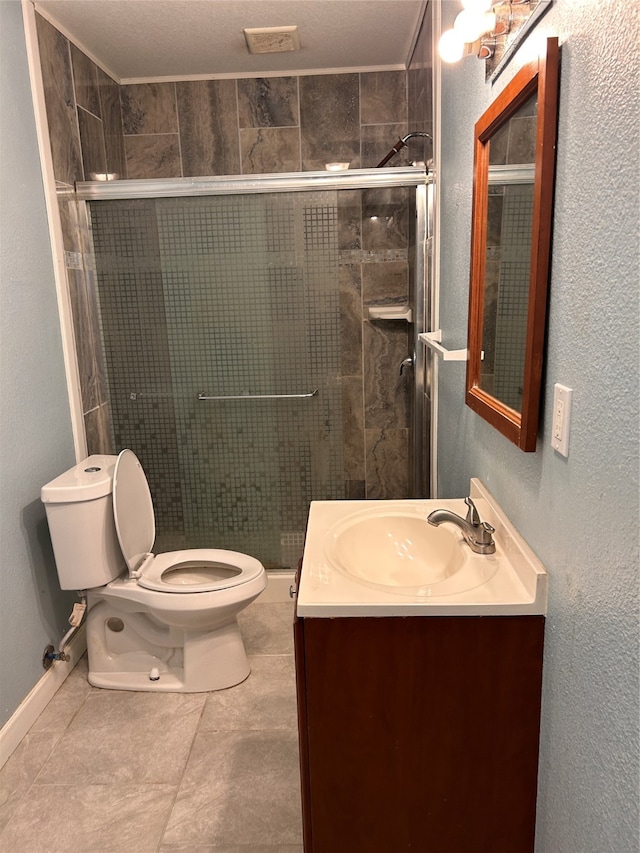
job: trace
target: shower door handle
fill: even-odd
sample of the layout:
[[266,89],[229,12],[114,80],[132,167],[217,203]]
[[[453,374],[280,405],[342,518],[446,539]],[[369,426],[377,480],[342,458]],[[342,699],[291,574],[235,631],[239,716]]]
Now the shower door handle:
[[318,394],[318,388],[308,393],[290,394],[275,394],[253,395],[248,394],[238,395],[216,396],[208,396],[203,393],[198,394],[198,401],[211,401],[234,400],[257,400],[294,399],[312,398]]

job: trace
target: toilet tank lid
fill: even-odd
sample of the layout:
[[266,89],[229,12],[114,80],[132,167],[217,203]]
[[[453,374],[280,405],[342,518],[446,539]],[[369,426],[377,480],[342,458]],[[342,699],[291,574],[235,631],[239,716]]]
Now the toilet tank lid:
[[117,456],[113,455],[92,455],[57,477],[41,488],[41,499],[43,503],[72,503],[93,500],[110,494],[112,490],[114,470]]

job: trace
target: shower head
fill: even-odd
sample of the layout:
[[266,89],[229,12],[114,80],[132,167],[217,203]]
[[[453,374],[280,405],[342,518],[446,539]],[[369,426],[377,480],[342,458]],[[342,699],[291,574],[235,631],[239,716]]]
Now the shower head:
[[396,154],[404,147],[406,146],[408,140],[415,137],[425,137],[429,139],[432,139],[431,135],[425,132],[415,131],[417,132],[412,132],[399,139],[391,150],[381,162],[377,164],[376,168],[382,167]]

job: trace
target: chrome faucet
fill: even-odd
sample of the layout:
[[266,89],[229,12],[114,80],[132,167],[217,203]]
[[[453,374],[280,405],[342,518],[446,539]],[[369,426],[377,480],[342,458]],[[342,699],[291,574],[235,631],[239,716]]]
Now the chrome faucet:
[[475,505],[469,496],[464,500],[468,508],[466,519],[447,509],[438,509],[429,514],[427,520],[429,524],[436,526],[447,522],[455,524],[461,531],[466,542],[474,553],[483,554],[493,554],[496,549],[495,542],[492,535],[496,530],[490,524],[481,521]]

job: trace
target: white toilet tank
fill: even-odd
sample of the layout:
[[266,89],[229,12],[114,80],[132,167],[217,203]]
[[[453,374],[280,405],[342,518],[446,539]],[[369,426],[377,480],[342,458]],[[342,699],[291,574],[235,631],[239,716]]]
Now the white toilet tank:
[[118,457],[114,455],[92,455],[41,488],[41,499],[45,507],[61,589],[80,590],[103,586],[120,575],[125,570],[125,561],[118,541],[113,514],[112,495],[114,467]]

